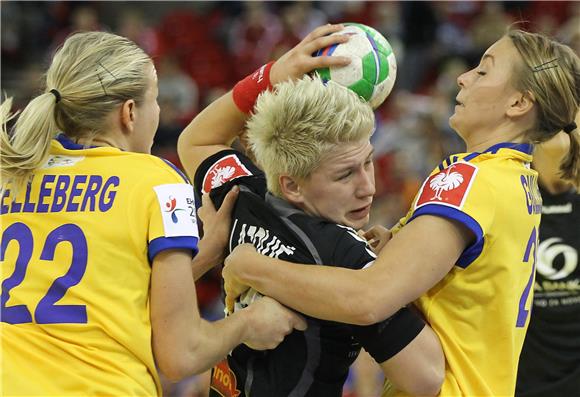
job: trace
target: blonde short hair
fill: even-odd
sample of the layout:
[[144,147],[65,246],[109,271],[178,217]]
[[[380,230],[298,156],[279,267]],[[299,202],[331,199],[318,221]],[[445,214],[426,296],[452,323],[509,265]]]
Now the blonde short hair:
[[257,102],[254,113],[247,123],[248,137],[249,143],[259,165],[266,173],[268,189],[277,196],[282,196],[278,178],[283,174],[306,179],[317,167],[323,155],[339,144],[357,142],[370,138],[374,129],[374,116],[371,106],[352,91],[332,82],[324,83],[317,77],[306,76],[299,80],[284,82],[276,85],[274,91],[262,93]]

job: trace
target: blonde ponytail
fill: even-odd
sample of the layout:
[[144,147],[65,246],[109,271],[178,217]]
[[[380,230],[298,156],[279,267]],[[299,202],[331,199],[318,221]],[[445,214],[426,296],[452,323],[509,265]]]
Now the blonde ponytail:
[[569,133],[570,143],[569,150],[566,156],[560,166],[560,171],[563,179],[570,181],[578,189],[580,189],[580,131],[577,127]]
[[7,122],[16,116],[11,113],[12,98],[8,98],[1,106],[0,120],[2,125],[1,132],[0,164],[2,180],[2,191],[9,183],[13,190],[20,188],[27,183],[33,172],[44,164],[47,159],[51,140],[58,134],[58,128],[54,119],[55,97],[49,93],[45,93],[32,100],[17,118],[11,134],[8,133]]

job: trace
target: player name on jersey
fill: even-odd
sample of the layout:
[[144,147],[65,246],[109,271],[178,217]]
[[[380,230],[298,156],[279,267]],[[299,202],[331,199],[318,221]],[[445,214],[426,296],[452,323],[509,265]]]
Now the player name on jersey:
[[39,184],[32,181],[27,187],[24,199],[20,201],[10,198],[10,189],[4,190],[0,203],[0,214],[11,213],[34,213],[77,212],[106,212],[112,208],[120,182],[119,176],[111,176],[107,178],[100,175],[58,175],[48,174],[43,176]]

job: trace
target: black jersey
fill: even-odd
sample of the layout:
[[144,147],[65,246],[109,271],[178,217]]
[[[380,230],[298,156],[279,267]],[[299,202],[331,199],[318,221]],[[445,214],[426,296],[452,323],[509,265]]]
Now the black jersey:
[[[210,396],[242,396],[265,397],[300,396],[340,396],[349,368],[363,346],[379,364],[395,355],[413,340],[424,327],[424,323],[419,315],[407,308],[403,308],[392,317],[380,323],[367,327],[350,325],[307,317],[308,329],[304,332],[294,331],[275,349],[267,351],[255,351],[242,344],[235,348],[229,356],[212,370]],[[240,192],[232,214],[232,227],[228,252],[240,243],[252,243],[261,254],[293,262],[320,264],[358,269],[371,264],[376,257],[364,239],[360,238],[354,230],[319,218],[310,216],[286,202],[267,193],[263,173],[254,167],[248,158],[237,152],[229,150],[220,152],[209,158],[200,166],[195,178],[196,190],[207,192],[212,187],[210,196],[217,208],[234,182],[240,186]],[[235,176],[232,180],[219,179],[226,184],[220,186],[211,182],[217,174]],[[223,167],[235,167],[239,164],[239,169],[229,168],[226,172]]]
[[529,326],[520,358],[516,396],[580,396],[580,269],[579,264],[580,240],[580,193],[572,191],[562,194],[552,195],[541,188],[543,203],[537,259],[537,267],[534,294],[534,304]]

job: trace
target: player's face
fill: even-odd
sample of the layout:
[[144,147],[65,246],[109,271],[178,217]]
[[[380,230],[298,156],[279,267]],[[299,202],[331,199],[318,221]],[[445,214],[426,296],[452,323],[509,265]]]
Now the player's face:
[[338,145],[321,159],[321,165],[307,178],[299,182],[302,201],[300,206],[309,214],[325,218],[339,224],[349,226],[355,229],[360,229],[368,222],[370,209],[375,191],[374,170],[372,160],[373,148],[368,140],[360,143],[351,143]]
[[136,132],[133,137],[133,151],[143,153],[150,153],[153,144],[153,140],[159,124],[159,115],[160,109],[157,102],[158,90],[158,83],[156,70],[152,64],[147,67],[148,86],[142,102],[136,106],[135,130]]
[[457,102],[454,113],[450,119],[450,125],[455,130],[466,140],[477,135],[482,137],[502,128],[508,120],[506,113],[517,91],[512,85],[511,80],[515,62],[521,62],[521,58],[510,38],[504,37],[495,43],[486,51],[477,67],[459,76],[457,80],[460,90],[456,98]]

